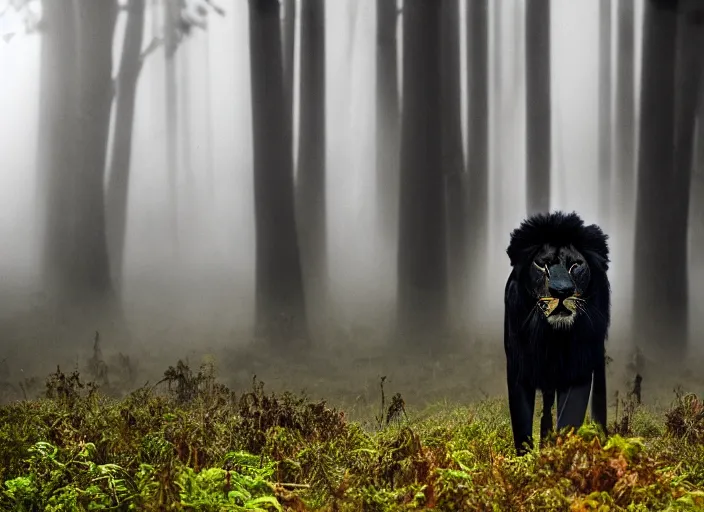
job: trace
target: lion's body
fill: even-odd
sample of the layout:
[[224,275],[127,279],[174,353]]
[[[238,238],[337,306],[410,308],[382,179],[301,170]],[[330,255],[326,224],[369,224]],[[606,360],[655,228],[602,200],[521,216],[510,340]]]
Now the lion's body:
[[[505,300],[504,342],[507,361],[507,373],[512,422],[517,450],[522,453],[522,444],[527,441],[530,446],[535,390],[543,390],[546,408],[541,426],[541,436],[552,428],[552,416],[548,414],[557,391],[558,405],[565,414],[562,426],[558,410],[558,428],[579,421],[579,410],[570,410],[570,393],[577,397],[594,382],[592,393],[592,418],[606,428],[606,402],[604,351],[610,320],[610,286],[606,272],[609,261],[606,235],[595,225],[585,226],[577,214],[556,213],[533,216],[512,233],[507,251],[513,268],[506,284]],[[586,406],[581,414],[583,422]]]

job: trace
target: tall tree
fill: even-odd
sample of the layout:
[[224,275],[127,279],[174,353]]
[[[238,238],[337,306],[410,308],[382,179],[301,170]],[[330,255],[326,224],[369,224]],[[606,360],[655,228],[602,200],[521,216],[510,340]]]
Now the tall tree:
[[690,248],[693,254],[700,254],[704,249],[704,199],[704,157],[704,80],[700,75],[700,90],[699,103],[697,111],[697,126],[695,143],[696,147],[695,162],[693,170],[692,187],[690,197],[690,214],[691,220],[690,225],[691,229],[690,234]]
[[283,0],[284,16],[282,30],[283,65],[285,97],[285,103],[289,112],[288,126],[292,131],[293,127],[293,107],[294,103],[293,99],[294,91],[294,67],[295,45],[296,4],[296,0]]
[[42,38],[40,72],[39,120],[58,119],[61,123],[39,122],[38,145],[38,193],[42,210],[43,244],[42,264],[45,282],[58,281],[57,277],[65,273],[70,262],[62,249],[62,239],[70,224],[68,215],[60,215],[67,208],[63,205],[68,201],[69,173],[74,167],[78,148],[74,144],[73,138],[78,122],[76,106],[78,63],[75,57],[77,50],[77,28],[74,3],[63,5],[51,0],[42,0]]
[[376,0],[376,107],[375,111],[376,121],[376,157],[377,209],[382,236],[386,241],[397,234],[398,224],[399,155],[400,147],[400,111],[398,85],[397,54],[397,9],[396,2],[387,0]]
[[442,170],[442,132],[440,106],[441,87],[440,52],[440,25],[441,3],[434,0],[405,0],[403,15],[403,110],[401,145],[400,227],[398,253],[398,283],[397,316],[399,340],[411,346],[420,347],[442,336],[447,327],[447,280],[444,176]]
[[179,170],[177,150],[178,116],[178,106],[177,102],[178,94],[176,67],[176,52],[178,48],[178,27],[181,17],[179,0],[163,0],[164,15],[164,45],[165,67],[165,93],[164,97],[166,110],[166,159],[170,205],[171,211],[169,215],[173,254],[178,254],[179,242],[179,218],[178,183]]
[[320,334],[327,316],[326,194],[326,156],[325,31],[325,0],[301,0],[300,120],[296,206],[307,303],[316,305],[308,310],[309,321],[315,326],[315,333]]
[[116,94],[115,117],[112,148],[107,191],[107,228],[112,276],[116,286],[121,288],[124,254],[131,154],[132,150],[132,131],[138,80],[143,60],[142,53],[145,13],[145,0],[129,0],[127,7],[127,21],[119,70],[116,80]]
[[467,134],[469,189],[469,218],[470,261],[473,267],[471,274],[471,297],[480,297],[483,283],[480,279],[484,274],[488,242],[489,177],[488,172],[489,144],[489,63],[488,59],[489,43],[489,0],[468,0],[467,9],[468,73],[468,127]]
[[283,122],[287,118],[283,77],[282,50],[278,0],[249,0],[249,28],[252,107],[256,246],[256,308],[255,335],[259,338],[284,348],[292,340],[308,340],[303,285],[294,206],[293,162],[291,152],[280,150],[291,146],[291,132]]
[[598,126],[599,168],[599,192],[598,201],[600,222],[607,227],[610,220],[612,164],[612,77],[611,69],[612,61],[612,25],[611,0],[600,0],[599,7],[600,20],[599,25],[599,72],[598,76],[599,92]]
[[696,5],[686,0],[648,0],[645,5],[644,24],[639,171],[638,178],[634,274],[649,277],[634,281],[634,337],[657,354],[678,361],[685,356],[688,331],[687,235],[690,185],[693,150],[693,136],[701,61],[699,56],[701,28],[691,9]]
[[448,271],[452,278],[448,283],[450,296],[450,313],[454,329],[462,329],[467,310],[465,301],[467,285],[467,231],[466,189],[467,181],[464,166],[461,121],[461,102],[459,0],[444,0],[441,7],[441,57],[441,90],[442,156],[441,165],[445,175],[447,208],[447,227]]
[[[619,240],[624,238],[633,232],[633,227],[635,204],[635,145],[636,141],[635,120],[635,30],[635,6],[633,0],[618,0],[618,38],[617,60],[615,129],[615,193],[611,196],[614,201],[614,212],[619,220]],[[618,244],[627,247],[631,245],[616,240]]]
[[45,30],[42,63],[42,87],[40,145],[40,178],[46,180],[46,207],[44,255],[44,268],[48,288],[64,313],[80,311],[101,326],[115,304],[109,269],[105,225],[103,184],[113,90],[112,77],[112,41],[117,11],[115,0],[81,0],[73,3],[44,2]]
[[[146,48],[142,48],[144,33],[146,0],[128,0],[126,7],[127,19],[119,69],[115,82],[115,114],[111,156],[107,192],[107,217],[108,239],[112,275],[115,286],[119,288],[121,284],[126,230],[126,225],[133,127],[138,79],[145,59],[162,44],[160,39],[155,36]],[[189,33],[193,26],[205,27],[205,18],[210,11],[206,10],[200,12],[198,17],[186,15],[187,5],[178,4],[179,13],[173,15],[180,20],[177,27],[171,26],[165,27],[171,34],[168,45],[178,45],[184,34]],[[190,118],[186,115],[184,121],[183,159],[187,170],[190,169],[190,137],[188,133]],[[158,0],[151,3],[153,32],[158,31],[159,21],[157,17],[159,6]],[[184,87],[184,112],[188,113],[188,87]],[[224,11],[212,2],[209,9],[224,17]],[[182,74],[182,80],[187,83],[189,79],[187,63]]]
[[550,30],[551,21],[550,0],[532,0],[526,9],[526,103],[527,163],[526,181],[527,197],[527,211],[529,215],[549,211],[550,206],[551,164],[551,88],[550,61],[551,57]]

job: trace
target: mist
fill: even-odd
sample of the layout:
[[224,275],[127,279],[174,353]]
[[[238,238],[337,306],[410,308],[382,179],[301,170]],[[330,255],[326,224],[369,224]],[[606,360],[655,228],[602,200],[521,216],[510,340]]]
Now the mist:
[[[42,126],[62,121],[41,118],[42,31],[25,32],[26,14],[0,4],[0,39],[0,267],[0,357],[17,365],[12,375],[41,373],[90,351],[96,330],[100,331],[104,350],[139,354],[146,373],[157,372],[180,357],[247,347],[254,341],[256,310],[256,235],[250,35],[250,7],[246,1],[220,1],[224,16],[209,11],[205,28],[194,27],[179,43],[174,55],[175,112],[167,112],[167,65],[162,44],[144,56],[136,84],[121,279],[114,285],[124,330],[113,331],[86,315],[66,329],[56,330],[61,320],[46,312],[47,291],[42,262],[45,223],[40,160],[47,157],[39,143]],[[344,351],[389,346],[396,320],[398,239],[384,230],[378,203],[376,146],[386,141],[376,134],[376,2],[372,0],[338,0],[325,2],[324,26],[325,192],[326,295],[306,296],[306,314],[318,318],[310,335],[315,343]],[[588,223],[600,223],[611,239],[612,325],[608,348],[616,353],[632,349],[633,287],[634,274],[633,227],[616,216],[606,219],[599,207],[599,2],[592,0],[552,0],[550,28],[551,135],[550,210],[576,211]],[[488,61],[489,121],[487,234],[481,268],[470,269],[480,279],[466,299],[466,315],[451,330],[455,342],[466,349],[479,342],[500,360],[485,371],[494,378],[484,389],[502,390],[503,292],[510,267],[506,252],[510,233],[526,216],[526,110],[525,11],[530,8],[525,0],[490,1]],[[703,348],[704,304],[704,259],[701,255],[702,222],[689,213],[689,348],[694,354]],[[293,87],[293,167],[300,178],[301,58],[302,3],[296,5]],[[467,153],[468,107],[467,2],[459,2],[462,148]],[[635,123],[639,123],[644,0],[635,0]],[[160,2],[149,0],[145,5],[142,49],[163,36],[164,20]],[[113,40],[112,77],[118,75],[129,12],[122,10],[117,14]],[[403,1],[398,0],[398,93],[403,97]],[[612,2],[612,78],[618,69],[616,37],[618,2]],[[112,101],[106,170],[113,154],[116,101]],[[691,210],[696,210],[701,189],[692,183]],[[170,131],[175,138],[175,165],[169,161]],[[41,2],[32,1],[27,8],[41,18]],[[309,364],[306,372],[323,377],[326,371]],[[441,345],[431,341],[427,351],[436,353]],[[477,370],[484,363],[478,358],[468,358]]]

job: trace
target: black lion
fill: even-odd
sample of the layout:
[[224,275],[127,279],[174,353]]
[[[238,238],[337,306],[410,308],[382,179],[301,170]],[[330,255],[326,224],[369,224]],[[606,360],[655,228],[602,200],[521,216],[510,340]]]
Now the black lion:
[[525,453],[526,447],[532,447],[532,428],[536,390],[542,390],[544,405],[540,429],[542,441],[552,430],[552,406],[557,393],[557,428],[579,427],[584,421],[593,380],[591,417],[606,431],[606,415],[605,343],[610,322],[610,285],[607,275],[609,260],[607,237],[597,225],[585,226],[582,219],[575,213],[556,212],[532,216],[513,231],[507,253],[513,268],[505,288],[504,344],[507,361],[508,396],[514,441],[518,455]]

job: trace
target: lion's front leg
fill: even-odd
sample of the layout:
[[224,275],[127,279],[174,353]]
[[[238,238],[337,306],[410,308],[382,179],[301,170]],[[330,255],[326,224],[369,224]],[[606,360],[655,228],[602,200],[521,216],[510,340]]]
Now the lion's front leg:
[[559,389],[557,393],[557,430],[560,431],[564,428],[568,427],[572,427],[576,430],[580,428],[584,422],[588,405],[591,389],[591,382],[590,380],[585,383],[571,386],[565,389]]
[[536,388],[521,382],[509,370],[508,375],[508,393],[510,414],[514,441],[516,451],[519,456],[524,454],[533,446],[532,435],[532,430],[535,400]]

